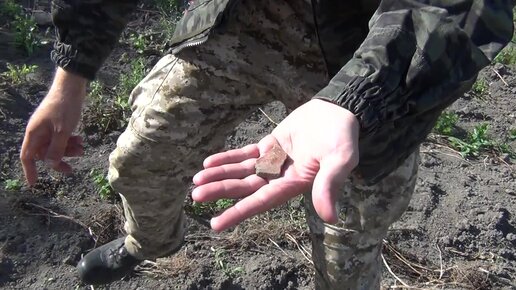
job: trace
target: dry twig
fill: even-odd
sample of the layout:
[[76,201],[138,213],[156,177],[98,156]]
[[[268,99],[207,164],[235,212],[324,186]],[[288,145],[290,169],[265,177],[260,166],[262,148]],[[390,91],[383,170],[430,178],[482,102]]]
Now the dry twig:
[[298,249],[306,260],[311,264],[313,265],[311,254],[306,248],[299,244],[295,238],[291,235],[288,233],[284,235],[296,245]]
[[276,122],[270,117],[260,108],[259,107],[260,112],[272,123],[276,126],[278,126],[278,123]]
[[509,87],[509,85],[497,70],[493,68],[490,69],[494,72],[495,72],[495,73],[505,85],[505,86]]

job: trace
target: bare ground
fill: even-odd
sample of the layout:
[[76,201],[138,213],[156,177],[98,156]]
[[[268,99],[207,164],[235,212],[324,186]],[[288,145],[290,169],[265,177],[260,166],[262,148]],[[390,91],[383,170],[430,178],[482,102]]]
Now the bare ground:
[[[90,289],[78,280],[74,267],[83,254],[100,244],[122,235],[122,217],[119,202],[101,199],[89,173],[93,169],[106,170],[107,158],[120,132],[116,130],[102,134],[91,131],[86,138],[85,157],[71,161],[75,169],[74,174],[66,177],[45,170],[38,185],[34,189],[5,190],[7,180],[22,179],[18,152],[28,118],[46,92],[54,67],[48,59],[50,44],[43,45],[29,58],[13,47],[13,36],[7,24],[0,29],[0,72],[6,71],[6,63],[39,65],[37,71],[29,75],[29,80],[19,85],[13,85],[4,77],[0,78],[0,183],[0,289]],[[516,289],[516,188],[514,159],[507,155],[483,153],[477,158],[466,160],[433,135],[422,145],[420,171],[416,191],[408,210],[399,222],[393,225],[384,247],[384,286],[429,289]],[[215,235],[206,225],[206,215],[198,216],[189,211],[188,234],[184,248],[174,256],[144,263],[135,274],[102,289],[313,289],[313,277],[308,234],[304,219],[302,200],[294,200],[281,208],[255,218],[230,231]],[[490,136],[497,140],[507,140],[510,130],[516,128],[516,77],[514,68],[498,64],[484,69],[480,76],[489,82],[489,95],[479,98],[469,94],[457,101],[449,110],[460,117],[456,130],[459,135],[481,123],[488,123]],[[227,139],[227,147],[233,148],[257,141],[275,126],[269,119],[280,121],[286,114],[283,106],[276,101],[249,116]],[[142,55],[149,69],[160,56],[159,49],[148,49],[140,54],[129,44],[121,43],[98,77],[106,87],[115,87],[119,71],[128,72],[128,60],[135,55]],[[143,9],[129,26],[128,35],[132,31],[143,33],[154,14]],[[187,199],[184,206],[192,208],[191,200]],[[515,140],[506,142],[515,149]],[[46,27],[41,27],[42,36]]]

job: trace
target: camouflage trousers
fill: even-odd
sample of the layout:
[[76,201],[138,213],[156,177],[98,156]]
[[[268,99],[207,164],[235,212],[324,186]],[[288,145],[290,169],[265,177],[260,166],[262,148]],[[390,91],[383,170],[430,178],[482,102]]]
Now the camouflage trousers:
[[[177,54],[164,56],[131,93],[130,100],[133,112],[128,127],[118,140],[116,148],[110,156],[109,180],[114,189],[121,194],[126,220],[125,229],[128,235],[125,244],[131,254],[142,259],[151,259],[171,254],[182,245],[185,232],[183,204],[192,176],[201,168],[203,159],[223,148],[227,134],[252,111],[269,101],[280,100],[291,110],[313,97],[328,81],[325,65],[318,44],[308,1],[243,0],[237,7],[240,11],[225,23],[224,33],[214,32],[204,44],[184,49]],[[324,224],[317,216],[311,205],[307,204],[308,220],[313,237],[313,256],[317,274],[316,284],[322,289],[374,289],[379,287],[380,267],[378,259],[382,241],[390,224],[402,214],[408,204],[416,175],[415,155],[396,171],[374,186],[365,186],[360,178],[352,177],[339,204],[342,209],[342,221],[336,225]]]

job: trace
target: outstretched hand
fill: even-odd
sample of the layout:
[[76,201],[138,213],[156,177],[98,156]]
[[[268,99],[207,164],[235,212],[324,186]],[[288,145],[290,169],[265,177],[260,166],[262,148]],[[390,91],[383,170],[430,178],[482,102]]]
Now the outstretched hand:
[[71,134],[79,122],[81,111],[81,106],[86,93],[87,80],[79,76],[74,75],[59,68],[56,73],[53,84],[44,100],[40,104],[31,117],[28,123],[20,153],[20,157],[24,171],[28,184],[32,186],[36,183],[38,174],[36,163],[38,161],[44,161],[51,169],[64,173],[70,173],[72,170],[71,166],[62,159],[65,157],[73,157],[82,155],[83,151],[82,138]]
[[[196,174],[193,179],[196,186],[192,194],[195,201],[206,202],[225,198],[242,199],[218,216],[211,219],[211,226],[216,231],[223,231],[257,214],[264,212],[280,205],[300,194],[312,190],[313,203],[318,215],[327,223],[337,223],[338,217],[335,205],[339,189],[358,163],[358,144],[359,126],[356,117],[350,112],[337,105],[321,100],[311,100],[295,110],[276,127],[271,134],[265,137],[259,143],[212,155],[205,159],[203,165],[205,169]],[[289,157],[283,167],[282,174],[278,179],[267,180],[256,175],[255,168],[256,159],[272,148],[276,144],[280,145]]]

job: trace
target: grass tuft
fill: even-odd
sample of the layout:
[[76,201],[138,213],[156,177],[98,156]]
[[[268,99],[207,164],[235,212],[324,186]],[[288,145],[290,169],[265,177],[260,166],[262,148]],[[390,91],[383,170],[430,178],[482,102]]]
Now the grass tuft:
[[23,13],[23,7],[17,3],[13,0],[5,0],[0,6],[0,15],[4,16],[8,18],[13,19],[17,16],[21,16]]
[[18,179],[7,179],[3,182],[5,183],[4,189],[10,191],[18,191],[20,190],[22,186],[22,182]]
[[27,81],[27,77],[30,73],[34,73],[38,66],[36,65],[30,65],[24,64],[20,66],[21,65],[12,65],[14,64],[7,63],[7,68],[8,70],[6,72],[2,73],[2,76],[7,78],[13,85],[18,85],[22,83],[23,82]]
[[18,15],[13,22],[15,33],[15,42],[16,46],[24,50],[25,53],[29,56],[33,54],[35,50],[40,44],[39,40],[37,36],[37,27],[36,22],[32,19],[30,15]]
[[116,197],[115,193],[113,189],[110,185],[108,180],[106,176],[101,170],[97,169],[92,169],[90,172],[90,178],[91,176],[93,182],[96,186],[97,192],[102,199],[106,200],[111,199],[112,201]]
[[479,78],[478,78],[471,88],[471,91],[475,97],[479,97],[477,98],[483,99],[489,95],[489,84],[485,79]]
[[433,129],[434,131],[435,132],[439,134],[448,136],[452,135],[452,133],[454,129],[459,118],[457,114],[453,112],[443,112],[438,119],[436,124]]

